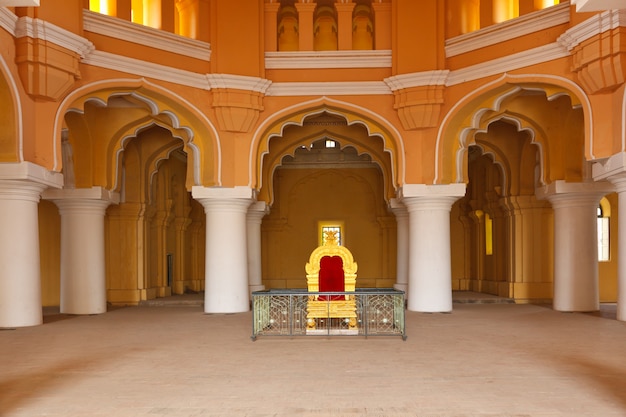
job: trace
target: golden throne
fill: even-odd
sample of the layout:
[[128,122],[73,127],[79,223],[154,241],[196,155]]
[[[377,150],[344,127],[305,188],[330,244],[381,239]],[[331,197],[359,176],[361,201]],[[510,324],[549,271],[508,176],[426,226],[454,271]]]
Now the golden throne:
[[[318,247],[311,253],[309,261],[305,267],[307,275],[307,286],[309,292],[319,293],[328,292],[332,293],[355,292],[357,265],[351,253],[346,247],[338,245],[337,239],[334,232],[326,232],[324,244]],[[341,319],[347,326],[348,330],[357,331],[357,319],[355,298],[353,294],[346,295],[332,294],[328,295],[320,294],[308,296],[307,309],[307,332],[315,332],[318,319],[328,320],[333,319]]]

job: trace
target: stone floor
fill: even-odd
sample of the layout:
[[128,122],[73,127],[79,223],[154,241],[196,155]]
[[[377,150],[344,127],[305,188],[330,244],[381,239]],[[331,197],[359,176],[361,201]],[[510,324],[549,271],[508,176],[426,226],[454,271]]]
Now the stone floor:
[[164,304],[117,308],[98,316],[68,316],[46,308],[44,325],[0,331],[0,417],[100,417],[135,417],[246,416],[250,417],[325,416],[407,417],[584,416],[603,417],[626,416],[626,323],[615,321],[614,306],[604,304],[601,312],[591,314],[554,312],[549,306],[512,304],[457,294],[452,314],[429,314],[406,312],[407,340],[396,337],[261,337],[251,342],[251,313],[203,314],[199,296],[174,297]]

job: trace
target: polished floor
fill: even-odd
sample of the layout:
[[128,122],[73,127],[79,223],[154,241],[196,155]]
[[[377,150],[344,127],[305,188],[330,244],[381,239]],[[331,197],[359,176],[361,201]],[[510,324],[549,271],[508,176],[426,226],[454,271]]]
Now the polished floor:
[[626,416],[626,323],[615,320],[614,306],[604,304],[600,313],[557,313],[548,306],[511,304],[496,298],[457,294],[452,314],[407,313],[407,341],[397,337],[261,337],[251,341],[251,313],[204,315],[198,296],[174,297],[165,302],[135,307],[115,308],[100,316],[72,316],[59,314],[57,309],[45,309],[45,325],[0,331],[0,417],[53,417],[135,417],[246,416],[250,417],[329,416],[406,417],[585,416],[601,417]]

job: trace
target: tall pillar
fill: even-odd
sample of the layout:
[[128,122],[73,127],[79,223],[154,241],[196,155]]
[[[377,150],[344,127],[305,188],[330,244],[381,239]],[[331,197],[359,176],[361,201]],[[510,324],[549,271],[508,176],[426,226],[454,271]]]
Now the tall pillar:
[[265,201],[259,201],[254,203],[249,207],[247,215],[247,244],[248,266],[248,279],[250,292],[259,291],[266,289],[262,283],[261,245],[261,226],[263,217],[269,213],[269,209]]
[[205,295],[204,312],[209,313],[229,313],[250,311],[249,299],[247,249],[247,223],[246,218],[248,209],[254,198],[252,190],[247,187],[226,188],[194,186],[192,190],[192,196],[202,204],[205,210],[206,220]]
[[409,269],[409,217],[407,209],[401,202],[396,199],[391,199],[390,206],[396,218],[397,226],[397,255],[396,278],[396,284],[393,285],[395,289],[407,292],[408,291]]
[[408,301],[407,306],[409,310],[423,312],[450,312],[452,308],[450,228],[450,212],[453,203],[465,194],[465,184],[434,185],[414,184],[408,184],[403,187],[402,194],[402,201],[407,207],[409,215],[409,268]]
[[43,197],[54,202],[58,206],[61,219],[61,259],[60,312],[67,314],[100,314],[106,312],[105,234],[104,229],[104,220],[107,207],[112,203],[118,204],[119,200],[118,194],[99,187],[95,187],[88,189],[74,189],[50,190],[44,193]]
[[615,186],[615,190],[618,194],[618,271],[617,273],[618,277],[617,312],[617,320],[626,321],[626,173],[618,175],[608,179]]
[[335,8],[337,12],[338,40],[338,50],[351,50],[353,46],[352,40],[353,36],[353,11],[356,4],[348,0],[338,0],[335,4]]
[[602,197],[612,191],[609,183],[567,183],[563,181],[557,181],[538,191],[540,197],[546,197],[550,202],[554,211],[554,283],[553,308],[558,311],[597,311],[599,307],[598,260],[597,235],[597,208]]
[[273,52],[277,51],[278,47],[277,18],[280,7],[280,2],[273,2],[267,3],[267,1],[264,5],[264,24],[265,52]]
[[43,321],[41,298],[38,205],[42,191],[48,186],[59,187],[63,184],[62,175],[48,172],[45,168],[26,162],[0,164],[0,204],[0,328],[9,328],[40,325]]
[[379,1],[377,2],[372,2],[372,7],[374,11],[374,26],[375,24],[374,33],[375,38],[374,41],[374,49],[379,50],[390,50],[392,47],[392,6],[390,1]]
[[314,47],[313,21],[313,16],[317,3],[305,3],[300,0],[294,4],[298,12],[299,40],[299,51],[313,51]]

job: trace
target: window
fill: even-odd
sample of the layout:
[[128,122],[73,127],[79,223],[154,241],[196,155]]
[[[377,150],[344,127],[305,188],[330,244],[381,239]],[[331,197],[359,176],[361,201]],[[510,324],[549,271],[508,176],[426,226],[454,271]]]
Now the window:
[[111,16],[116,16],[116,2],[111,0],[89,0],[89,10],[95,12]]
[[339,246],[343,245],[344,239],[343,228],[343,222],[339,221],[324,221],[319,223],[319,237],[320,245],[324,245],[324,244],[328,238],[336,239]]
[[493,223],[491,218],[489,214],[485,213],[484,215],[485,235],[485,251],[486,255],[493,255]]
[[333,140],[329,139],[328,138],[325,142],[325,147],[328,148],[335,148],[337,146],[337,142]]
[[598,257],[598,261],[605,262],[610,260],[610,234],[609,236],[610,225],[609,221],[610,217],[610,205],[607,199],[603,197],[597,209],[597,225]]

